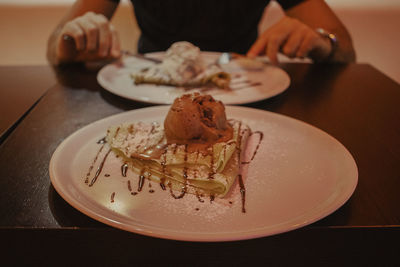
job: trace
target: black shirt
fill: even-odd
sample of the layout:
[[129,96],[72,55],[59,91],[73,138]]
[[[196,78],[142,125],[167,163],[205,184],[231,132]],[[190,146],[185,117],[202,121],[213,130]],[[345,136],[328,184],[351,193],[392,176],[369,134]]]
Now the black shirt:
[[[205,51],[229,51],[241,53],[246,53],[257,37],[258,24],[266,6],[270,2],[267,0],[132,0],[137,21],[142,33],[139,39],[138,46],[138,52],[142,53],[158,51],[163,51],[169,48],[171,44],[177,41],[188,41],[199,47]],[[304,0],[277,0],[283,9],[287,9],[303,1]]]

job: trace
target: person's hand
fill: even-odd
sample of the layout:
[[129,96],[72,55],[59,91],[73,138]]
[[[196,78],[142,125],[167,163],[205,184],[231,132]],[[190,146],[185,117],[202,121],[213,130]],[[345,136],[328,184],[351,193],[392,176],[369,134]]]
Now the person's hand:
[[116,58],[120,57],[121,53],[119,40],[116,31],[105,16],[91,12],[87,12],[82,16],[76,18],[66,23],[62,28],[57,40],[56,55],[58,62],[85,61],[91,61]]
[[319,60],[320,61],[328,57],[331,53],[333,48],[329,40],[321,36],[313,29],[296,19],[285,16],[278,22],[269,28],[263,33],[259,37],[249,50],[246,56],[253,57],[265,53],[273,64],[278,64],[277,53],[280,52],[291,58],[302,58],[309,57],[315,60]]

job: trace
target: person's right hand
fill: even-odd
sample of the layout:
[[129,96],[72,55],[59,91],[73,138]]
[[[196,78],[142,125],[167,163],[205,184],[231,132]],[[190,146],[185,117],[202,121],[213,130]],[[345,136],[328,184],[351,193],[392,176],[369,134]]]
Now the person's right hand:
[[117,58],[121,55],[119,39],[114,28],[105,16],[91,12],[87,12],[87,13],[68,22],[63,26],[57,40],[56,49],[56,57],[58,62],[91,61]]

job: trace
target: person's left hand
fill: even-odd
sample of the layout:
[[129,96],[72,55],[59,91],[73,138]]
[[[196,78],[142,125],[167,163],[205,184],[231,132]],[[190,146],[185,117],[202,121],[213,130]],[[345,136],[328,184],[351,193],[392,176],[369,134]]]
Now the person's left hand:
[[321,36],[313,29],[296,19],[286,16],[281,19],[281,20],[261,34],[248,52],[246,56],[254,57],[264,53],[269,57],[270,61],[274,64],[278,64],[277,53],[280,52],[291,58],[297,57],[300,58],[310,57],[314,60],[318,60],[320,61],[328,57],[331,53],[333,48],[329,40]]

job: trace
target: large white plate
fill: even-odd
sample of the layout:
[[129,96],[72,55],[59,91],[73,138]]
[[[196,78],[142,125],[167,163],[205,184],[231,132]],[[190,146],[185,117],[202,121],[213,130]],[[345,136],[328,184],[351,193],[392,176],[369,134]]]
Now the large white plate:
[[[125,98],[138,101],[157,104],[172,104],[175,98],[185,93],[197,91],[202,91],[198,89],[187,90],[171,86],[144,84],[135,85],[130,75],[132,72],[137,71],[155,64],[149,61],[134,57],[124,57],[121,61],[107,65],[100,70],[97,76],[97,80],[102,87],[112,93]],[[244,69],[234,63],[222,66],[232,74],[231,90],[212,89],[212,90],[207,89],[207,94],[211,94],[215,98],[227,104],[243,104],[258,101],[269,98],[281,93],[287,89],[290,84],[290,79],[287,73],[278,67],[266,64],[262,70],[256,70]],[[217,59],[220,53],[210,52],[202,52],[206,61],[213,62]],[[149,57],[162,58],[164,54],[163,52],[147,54]]]
[[[357,165],[347,149],[335,139],[321,130],[295,119],[269,112],[242,107],[230,106],[226,108],[228,117],[241,120],[249,125],[253,131],[260,131],[265,134],[255,158],[249,165],[244,182],[246,189],[246,213],[242,213],[239,187],[236,183],[226,199],[205,200],[203,204],[193,195],[187,195],[181,199],[174,199],[168,190],[164,191],[158,184],[146,181],[142,191],[133,196],[127,185],[129,180],[133,191],[137,190],[138,176],[129,170],[126,178],[121,175],[121,160],[110,154],[96,183],[91,188],[84,181],[89,168],[101,146],[97,141],[104,137],[107,127],[128,121],[162,122],[167,111],[168,106],[158,106],[126,112],[97,121],[77,131],[62,142],[53,154],[50,163],[50,175],[51,181],[57,191],[68,203],[88,216],[111,226],[140,234],[170,239],[197,241],[220,241],[248,239],[281,233],[305,226],[330,214],[344,204],[355,190],[358,178]],[[104,149],[93,168],[89,180],[93,177],[107,149]],[[253,135],[253,139],[249,141],[253,149],[257,142],[257,135]]]

